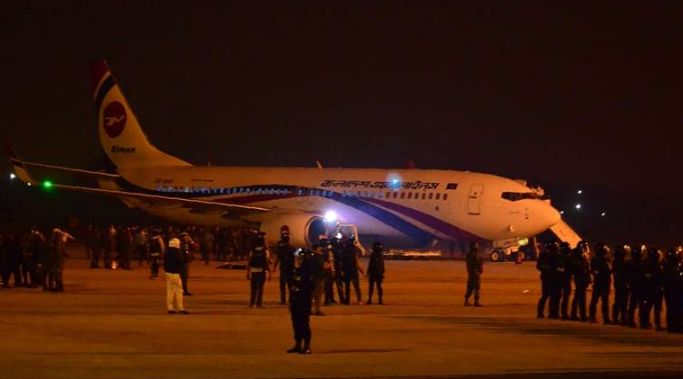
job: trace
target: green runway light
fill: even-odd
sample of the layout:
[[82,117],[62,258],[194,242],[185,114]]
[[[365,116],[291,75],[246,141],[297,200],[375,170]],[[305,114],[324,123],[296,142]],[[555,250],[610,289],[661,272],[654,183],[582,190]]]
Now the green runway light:
[[43,182],[43,187],[46,189],[50,189],[54,186],[53,185],[52,181],[47,180]]

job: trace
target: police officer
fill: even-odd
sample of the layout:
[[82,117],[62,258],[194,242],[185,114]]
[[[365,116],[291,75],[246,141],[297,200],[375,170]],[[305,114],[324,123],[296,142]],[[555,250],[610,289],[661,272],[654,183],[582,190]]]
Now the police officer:
[[480,256],[478,242],[470,242],[470,248],[466,256],[466,265],[468,276],[467,286],[465,295],[464,306],[470,306],[469,298],[474,294],[474,307],[481,307],[480,298],[481,276],[483,272],[483,260]]
[[189,276],[189,267],[192,260],[192,252],[194,241],[187,232],[182,232],[180,236],[181,246],[181,250],[183,253],[183,263],[180,274],[183,287],[183,296],[193,296],[193,294],[189,292],[188,286]]
[[[571,313],[570,320],[584,322],[589,321],[586,312],[586,294],[588,286],[591,284],[591,274],[588,245],[585,241],[581,241],[572,252],[571,269],[575,287],[574,296],[572,300]],[[577,313],[580,313],[580,319],[577,314]]]
[[342,275],[341,264],[343,250],[343,246],[341,245],[339,237],[335,235],[330,241],[331,251],[333,259],[334,267],[334,280],[337,291],[339,302],[343,304],[346,302],[344,294],[344,283]]
[[332,247],[328,239],[324,238],[320,240],[320,244],[324,261],[324,270],[325,274],[324,283],[324,305],[328,306],[336,302],[334,293],[335,273],[335,266],[334,257],[332,251]]
[[14,287],[21,287],[22,285],[21,267],[23,262],[23,248],[20,240],[15,234],[8,234],[5,244],[7,267],[7,283],[9,283],[10,278],[14,275]]
[[28,241],[24,265],[25,284],[31,288],[36,288],[39,282],[40,284],[38,273],[41,256],[43,252],[43,247],[45,243],[45,238],[36,228],[32,228]]
[[628,327],[634,328],[638,326],[635,321],[635,311],[640,306],[640,302],[642,295],[642,286],[643,282],[641,274],[642,258],[646,251],[646,245],[636,245],[631,251],[632,255],[631,260],[626,262],[627,263],[625,269],[627,284],[629,289],[628,312],[627,323]]
[[627,259],[630,259],[630,255],[628,251],[631,248],[627,245],[616,245],[615,250],[614,259],[612,267],[612,271],[614,282],[614,288],[615,292],[614,301],[612,309],[612,320],[615,325],[620,324],[625,327],[628,323],[628,314],[627,316],[629,291],[627,277]]
[[120,265],[121,269],[127,270],[131,270],[131,264],[133,248],[133,236],[130,227],[124,227],[119,232],[119,239],[120,261]]
[[157,279],[159,274],[160,261],[162,257],[165,253],[165,243],[163,238],[161,235],[159,230],[154,230],[152,233],[152,238],[149,243],[150,259],[150,279]]
[[663,296],[661,288],[662,280],[662,269],[660,264],[661,256],[659,249],[651,248],[648,253],[647,257],[643,261],[641,265],[640,275],[641,281],[641,293],[639,306],[640,310],[639,314],[640,318],[640,328],[645,329],[651,329],[650,314],[654,306],[655,310],[655,324],[658,330],[662,330],[661,325],[661,297]]
[[378,301],[378,305],[383,305],[383,289],[382,285],[385,272],[383,249],[383,245],[379,242],[375,242],[372,247],[372,252],[370,256],[367,270],[367,274],[369,279],[369,292],[367,304],[372,304],[373,291],[375,286],[377,287]]
[[270,259],[269,252],[266,246],[264,237],[258,237],[255,241],[255,245],[250,251],[248,255],[247,280],[250,280],[250,288],[251,292],[250,297],[250,303],[249,307],[253,308],[255,304],[258,308],[262,308],[262,303],[263,291],[266,279],[271,280],[271,273],[269,265]]
[[288,282],[290,297],[290,308],[295,344],[287,353],[311,354],[310,344],[312,335],[310,325],[310,320],[312,301],[312,285],[310,278],[309,265],[305,258],[304,253],[300,248],[294,254],[292,273],[288,278]]
[[363,271],[359,264],[358,260],[359,250],[355,243],[355,239],[352,235],[345,244],[342,254],[341,268],[345,292],[344,297],[346,305],[350,304],[350,294],[351,284],[354,287],[358,304],[362,304],[361,290],[359,284],[359,272],[364,275]]
[[290,243],[290,236],[287,234],[281,234],[281,238],[276,247],[276,260],[274,266],[274,271],[277,271],[279,265],[280,270],[280,275],[279,279],[280,283],[280,304],[283,305],[287,304],[287,293],[289,280],[292,274],[294,266],[294,248]]
[[310,262],[310,273],[313,286],[314,315],[318,316],[323,316],[324,314],[320,308],[325,287],[325,258],[323,254],[321,246],[317,244],[312,245],[313,256]]
[[667,253],[665,263],[663,269],[663,285],[666,304],[666,310],[667,332],[672,333],[683,333],[683,266],[681,260],[681,247],[677,249],[670,249]]
[[558,244],[553,242],[546,245],[546,250],[538,257],[536,268],[541,272],[541,282],[542,286],[541,295],[537,307],[537,318],[541,319],[544,318],[545,308],[546,302],[550,299],[549,319],[559,319],[559,314],[558,310],[553,308],[553,299],[557,297],[558,285],[554,279],[557,277],[556,270],[559,254],[559,248]]
[[[561,297],[561,320],[569,320],[569,315],[568,311],[569,307],[569,302],[572,286],[571,287],[572,279],[572,272],[570,268],[571,262],[571,248],[568,242],[562,242],[560,245],[560,254],[557,267],[556,266],[557,280],[560,281],[556,303]],[[558,305],[554,305],[554,309],[558,307]]]
[[612,324],[609,315],[609,300],[611,285],[611,269],[608,254],[610,250],[608,246],[599,242],[595,247],[596,256],[591,259],[591,271],[593,275],[593,290],[589,310],[590,322],[597,322],[596,317],[596,309],[598,301],[601,301],[603,324],[608,325]]

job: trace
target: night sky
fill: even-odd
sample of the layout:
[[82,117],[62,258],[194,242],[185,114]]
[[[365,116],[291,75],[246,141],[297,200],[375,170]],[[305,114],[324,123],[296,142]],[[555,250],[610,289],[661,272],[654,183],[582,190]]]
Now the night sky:
[[[259,166],[314,166],[315,159],[334,167],[402,167],[411,158],[419,168],[441,168],[488,172],[543,185],[576,228],[595,238],[663,243],[683,242],[679,217],[683,214],[683,115],[683,28],[680,23],[683,6],[641,1],[637,7],[620,2],[563,6],[546,2],[393,2],[379,3],[322,2],[273,7],[269,2],[150,2],[3,1],[0,5],[1,135],[10,139],[24,159],[94,169],[99,149],[88,69],[91,60],[106,58],[150,139],[163,150],[196,164]],[[570,210],[582,188],[583,214]],[[9,173],[9,164],[3,159],[0,169]]]

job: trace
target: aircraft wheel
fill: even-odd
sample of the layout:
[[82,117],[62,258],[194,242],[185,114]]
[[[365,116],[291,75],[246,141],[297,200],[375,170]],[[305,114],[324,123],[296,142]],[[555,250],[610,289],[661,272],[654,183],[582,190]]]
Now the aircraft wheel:
[[490,255],[490,260],[493,262],[500,262],[502,259],[502,255],[503,255],[500,251],[496,250],[494,250]]

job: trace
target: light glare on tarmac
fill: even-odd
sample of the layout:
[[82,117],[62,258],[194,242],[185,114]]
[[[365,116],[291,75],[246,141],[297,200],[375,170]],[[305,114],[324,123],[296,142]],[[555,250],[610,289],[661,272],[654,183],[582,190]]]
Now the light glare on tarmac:
[[[165,283],[162,275],[155,281],[147,279],[148,267],[134,265],[134,271],[91,270],[84,259],[72,259],[67,263],[65,293],[48,293],[41,290],[17,289],[0,291],[0,333],[4,341],[0,346],[0,371],[2,378],[97,378],[314,377],[441,376],[579,371],[592,370],[642,371],[682,370],[683,336],[618,327],[534,319],[539,286],[533,261],[521,265],[485,263],[482,288],[484,308],[462,307],[465,278],[464,262],[387,261],[387,279],[385,283],[385,306],[335,306],[323,308],[328,316],[312,318],[313,355],[303,356],[284,353],[293,343],[288,309],[277,304],[278,276],[266,284],[266,310],[247,309],[248,285],[244,271],[217,270],[196,260],[192,265],[189,288],[196,296],[184,298],[191,316],[167,315],[165,307]],[[363,295],[367,297],[367,281],[362,282]]]

